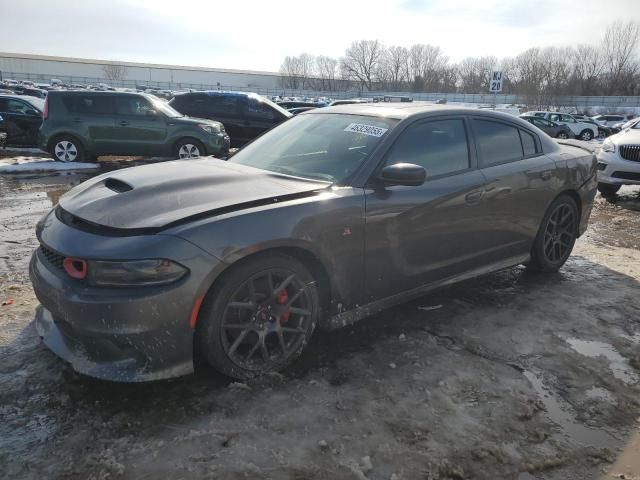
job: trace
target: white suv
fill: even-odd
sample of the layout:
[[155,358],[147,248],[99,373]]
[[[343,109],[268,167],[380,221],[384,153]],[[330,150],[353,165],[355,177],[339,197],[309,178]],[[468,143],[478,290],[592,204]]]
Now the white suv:
[[598,115],[591,118],[598,123],[604,126],[612,126],[617,123],[623,122],[625,121],[625,117],[621,115]]
[[598,189],[604,195],[614,195],[624,184],[640,185],[640,122],[606,139],[597,155],[598,163]]
[[526,113],[523,115],[540,117],[561,124],[563,124],[570,128],[574,135],[581,140],[588,141],[598,136],[598,129],[594,124],[580,121],[575,118],[571,115],[558,112],[532,111]]

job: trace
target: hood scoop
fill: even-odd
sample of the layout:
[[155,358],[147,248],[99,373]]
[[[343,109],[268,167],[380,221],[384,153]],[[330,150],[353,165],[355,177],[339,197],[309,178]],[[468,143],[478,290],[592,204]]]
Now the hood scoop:
[[117,193],[123,193],[128,191],[133,190],[133,187],[129,184],[121,180],[115,178],[109,177],[104,182],[105,187]]

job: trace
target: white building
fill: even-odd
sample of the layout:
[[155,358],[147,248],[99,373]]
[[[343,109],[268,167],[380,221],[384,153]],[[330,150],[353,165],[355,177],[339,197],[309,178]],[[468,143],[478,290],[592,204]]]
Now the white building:
[[[0,52],[0,79],[31,80],[47,83],[53,78],[61,80],[66,83],[93,84],[103,82],[115,86],[133,87],[140,85],[162,88],[188,87],[193,88],[218,88],[233,87],[239,89],[277,89],[279,76],[276,72],[268,72],[153,64],[86,59]],[[114,79],[107,73],[115,65],[121,66],[122,79]]]

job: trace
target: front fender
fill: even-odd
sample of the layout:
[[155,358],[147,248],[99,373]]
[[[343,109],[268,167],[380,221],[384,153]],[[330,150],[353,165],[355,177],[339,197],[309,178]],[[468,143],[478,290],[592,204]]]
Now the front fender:
[[223,261],[226,270],[235,263],[252,255],[276,249],[301,249],[314,257],[323,267],[329,277],[332,300],[343,309],[361,303],[363,299],[364,225],[364,198],[361,189],[349,188],[331,190],[315,196],[237,211],[207,218],[172,228],[164,232],[184,238]]

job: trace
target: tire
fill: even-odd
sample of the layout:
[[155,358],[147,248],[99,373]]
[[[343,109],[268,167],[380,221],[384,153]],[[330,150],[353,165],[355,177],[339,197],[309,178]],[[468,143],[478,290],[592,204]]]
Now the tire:
[[[575,200],[568,195],[563,194],[554,200],[547,210],[540,226],[531,251],[531,260],[527,267],[533,271],[546,272],[555,272],[564,264],[570,255],[576,240],[578,231],[579,217],[578,209]],[[570,216],[565,219],[566,214]]]
[[190,138],[186,138],[177,142],[175,146],[174,152],[175,158],[180,159],[187,159],[196,158],[206,155],[206,149],[202,143],[195,139]]
[[604,196],[612,196],[616,194],[620,189],[621,185],[608,184],[602,183],[598,183],[597,187],[599,192]]
[[212,367],[228,376],[238,379],[247,379],[284,369],[297,358],[309,342],[320,315],[320,297],[317,285],[309,270],[298,260],[282,254],[271,254],[255,257],[232,268],[207,295],[202,307],[196,330],[196,347],[199,353]]
[[85,156],[85,152],[83,146],[74,136],[62,135],[55,138],[51,142],[50,153],[56,161],[65,162],[80,162],[84,160]]
[[584,129],[580,134],[579,136],[580,140],[587,141],[589,141],[593,139],[593,133],[592,131],[588,129]]
[[569,137],[566,132],[565,132],[562,131],[557,134],[557,138],[562,139],[568,139]]

